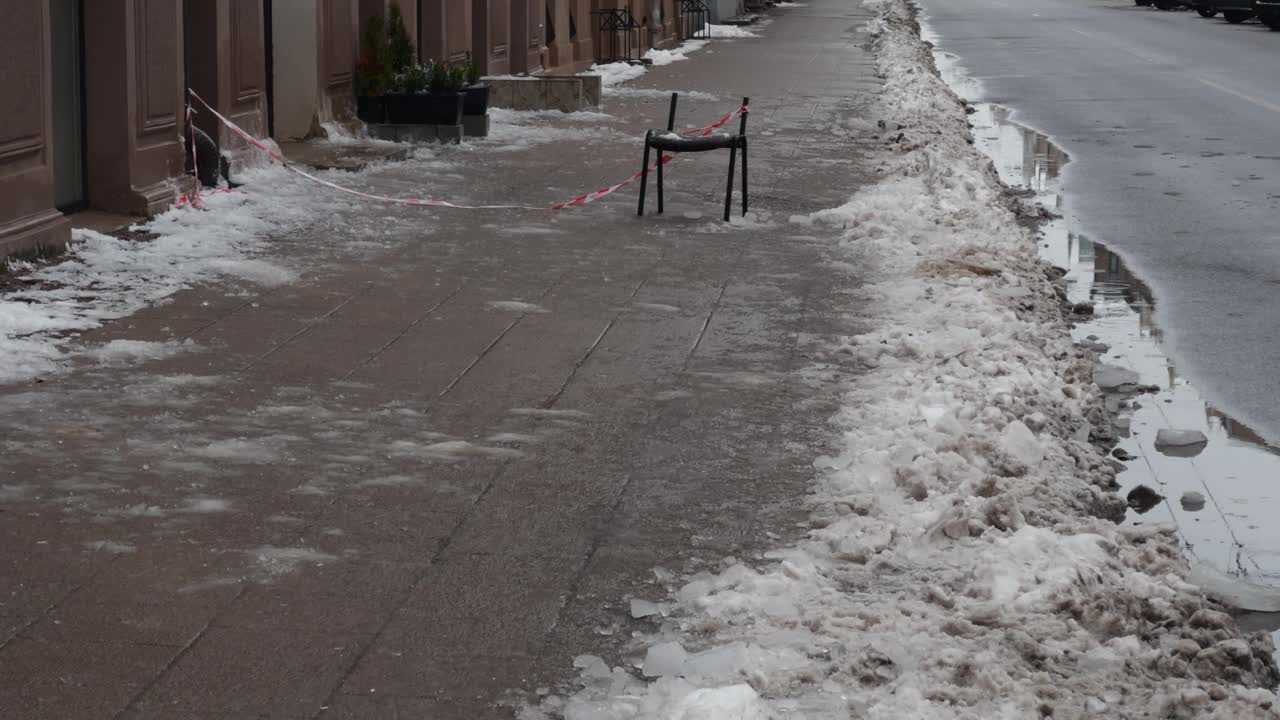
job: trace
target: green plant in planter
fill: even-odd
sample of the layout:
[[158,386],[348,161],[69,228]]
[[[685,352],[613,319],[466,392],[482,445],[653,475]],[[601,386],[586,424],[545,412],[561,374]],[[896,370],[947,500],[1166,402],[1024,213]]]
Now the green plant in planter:
[[468,86],[468,77],[466,65],[460,65],[449,68],[449,77],[447,87],[447,92],[461,92]]
[[424,64],[414,64],[397,76],[392,91],[399,94],[417,94],[425,92],[429,85],[432,70],[431,66]]
[[479,66],[471,57],[469,52],[468,57],[465,67],[465,77],[467,86],[476,86],[480,84],[481,72]]
[[448,91],[449,81],[449,68],[442,63],[433,63],[430,69],[428,89],[431,94],[442,94]]
[[386,26],[387,64],[391,73],[397,75],[407,72],[417,66],[415,49],[406,27],[403,14],[397,1],[390,4],[389,19]]

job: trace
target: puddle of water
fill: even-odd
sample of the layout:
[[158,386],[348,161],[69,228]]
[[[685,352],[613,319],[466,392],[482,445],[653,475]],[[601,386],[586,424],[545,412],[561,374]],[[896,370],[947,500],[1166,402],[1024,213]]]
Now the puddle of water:
[[[1100,362],[1128,370],[1154,392],[1119,392],[1108,395],[1108,406],[1115,416],[1120,450],[1129,457],[1118,479],[1123,495],[1144,484],[1164,497],[1141,513],[1132,510],[1126,522],[1133,524],[1166,523],[1176,527],[1190,561],[1222,574],[1275,590],[1280,599],[1280,529],[1271,519],[1280,516],[1280,447],[1204,400],[1190,382],[1180,374],[1161,346],[1163,334],[1155,319],[1155,297],[1149,287],[1128,269],[1120,255],[1076,230],[1068,218],[1046,222],[1039,243],[1041,257],[1066,271],[1068,299],[1074,303],[1093,303],[1093,318],[1077,323],[1072,332],[1075,342],[1095,350]],[[1004,182],[1031,195],[1034,202],[1055,211],[1063,205],[1056,178],[1068,159],[1049,139],[1012,121],[1006,108],[980,104],[971,118],[978,146],[992,158]],[[1183,447],[1156,447],[1156,435],[1161,428],[1203,432],[1208,444]],[[1280,614],[1249,613],[1241,620],[1254,629],[1280,630]],[[1203,495],[1203,506],[1189,493]]]

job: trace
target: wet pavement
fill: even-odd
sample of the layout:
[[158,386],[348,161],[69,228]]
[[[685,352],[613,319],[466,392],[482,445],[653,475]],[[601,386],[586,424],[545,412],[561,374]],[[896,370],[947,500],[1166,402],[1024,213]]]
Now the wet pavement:
[[748,557],[804,532],[805,498],[835,403],[815,351],[872,325],[860,302],[858,267],[828,258],[840,230],[790,223],[789,217],[841,204],[872,174],[860,161],[876,137],[844,127],[863,113],[880,87],[858,29],[869,14],[834,0],[821,0],[780,13],[761,38],[714,43],[685,62],[654,69],[628,92],[608,97],[605,116],[532,116],[497,127],[489,141],[434,151],[348,179],[363,190],[471,201],[553,202],[634,173],[645,127],[663,124],[670,90],[700,90],[681,104],[680,121],[705,125],[751,95],[752,216],[729,225],[718,222],[727,157],[707,154],[669,165],[667,215],[636,218],[634,193],[619,194],[578,213],[476,214],[344,202],[273,240],[276,258],[300,273],[297,282],[273,289],[235,283],[202,286],[84,336],[88,346],[119,340],[175,343],[181,351],[146,364],[94,365],[0,392],[5,459],[0,484],[0,717],[31,719],[428,718],[440,720],[511,718],[513,701],[576,676],[572,658],[588,651],[624,665],[633,633],[652,622],[631,618],[629,598],[661,599],[680,571],[714,568],[727,555]]
[[1189,377],[1212,403],[1273,442],[1280,440],[1280,353],[1276,353],[1277,323],[1275,312],[1280,264],[1275,219],[1280,206],[1280,152],[1274,147],[1280,100],[1274,70],[1280,51],[1280,36],[1255,22],[1237,26],[1189,12],[1163,12],[1135,6],[1131,0],[947,0],[922,0],[926,20],[943,54],[960,62],[972,80],[964,91],[971,98],[1011,108],[1019,121],[1053,138],[1073,158],[1060,181],[1073,230],[1117,250],[1160,299],[1153,314],[1163,335],[1163,348],[1176,359],[1179,377]]

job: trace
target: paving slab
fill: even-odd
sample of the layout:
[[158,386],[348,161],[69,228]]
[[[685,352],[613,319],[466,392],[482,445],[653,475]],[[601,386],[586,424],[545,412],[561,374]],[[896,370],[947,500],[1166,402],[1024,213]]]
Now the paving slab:
[[635,661],[632,632],[651,626],[628,617],[628,598],[663,599],[677,573],[713,568],[726,556],[748,557],[804,531],[804,498],[834,410],[823,353],[843,336],[870,329],[857,301],[864,267],[832,260],[840,229],[802,221],[805,214],[841,204],[877,171],[862,162],[875,125],[866,115],[879,84],[858,28],[868,14],[831,0],[780,13],[756,38],[713,43],[685,61],[658,68],[603,100],[608,117],[528,116],[477,141],[370,168],[351,181],[385,194],[436,194],[464,201],[551,204],[634,173],[645,127],[663,124],[669,90],[700,90],[680,103],[682,125],[709,123],[751,95],[752,215],[720,223],[726,156],[681,157],[670,166],[667,214],[637,217],[634,189],[573,212],[458,211],[379,205],[345,207],[272,239],[273,259],[297,271],[296,281],[273,289],[233,283],[203,285],[82,337],[87,345],[115,340],[192,340],[193,346],[168,358],[138,365],[83,365],[38,384],[0,389],[6,463],[0,475],[0,705],[24,718],[429,718],[433,720],[509,718],[522,697],[573,681],[575,654],[598,653],[617,666]]

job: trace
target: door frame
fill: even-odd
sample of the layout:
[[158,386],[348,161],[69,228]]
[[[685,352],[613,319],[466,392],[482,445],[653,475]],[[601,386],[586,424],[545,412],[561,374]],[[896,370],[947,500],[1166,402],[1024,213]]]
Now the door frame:
[[[76,86],[79,130],[79,148],[80,186],[77,200],[69,204],[56,206],[57,210],[65,214],[69,214],[87,209],[89,205],[89,155],[87,105],[86,64],[86,45],[85,0],[73,0],[76,16],[75,38],[77,82]],[[53,165],[56,185],[57,162],[55,158]],[[50,33],[55,31],[50,27]],[[47,0],[52,4],[53,0]]]

